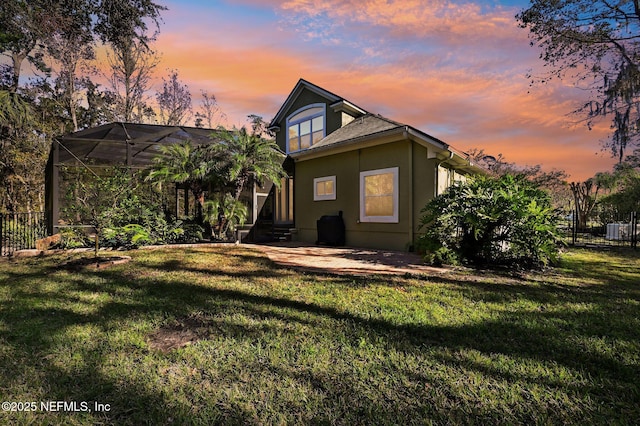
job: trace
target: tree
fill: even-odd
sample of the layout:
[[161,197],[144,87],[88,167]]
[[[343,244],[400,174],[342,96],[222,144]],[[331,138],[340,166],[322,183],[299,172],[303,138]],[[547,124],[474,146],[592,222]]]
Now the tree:
[[[151,75],[159,61],[157,54],[150,45],[158,36],[161,17],[161,12],[168,9],[150,0],[98,0],[99,5],[97,9],[95,31],[101,41],[111,47],[111,52],[108,56],[108,60],[111,71],[109,78],[113,90],[117,95],[119,103],[117,114],[123,121],[134,121],[141,122],[153,115],[152,110],[145,102],[145,93],[149,90]],[[150,32],[147,23],[155,23],[155,31]]]
[[583,230],[587,228],[588,219],[596,204],[599,186],[594,179],[589,179],[583,182],[571,182],[570,187],[574,197],[576,214],[577,214],[577,228]]
[[592,99],[574,111],[586,119],[589,126],[598,118],[611,117],[612,136],[608,146],[621,162],[626,148],[640,140],[640,30],[640,4],[638,0],[621,0],[617,1],[601,0],[531,0],[531,6],[516,16],[521,27],[530,30],[531,44],[543,49],[540,58],[551,68],[550,72],[538,80],[544,82],[552,78],[566,79],[592,93]]
[[627,156],[623,162],[616,164],[612,172],[599,173],[593,178],[599,186],[606,189],[608,193],[600,198],[598,202],[599,206],[598,213],[602,224],[605,224],[622,220],[631,213],[640,211],[640,149],[636,149],[633,153]]
[[282,165],[284,155],[273,140],[266,139],[254,133],[249,133],[244,126],[239,129],[226,130],[221,128],[212,136],[219,138],[221,142],[211,146],[212,151],[223,157],[227,166],[229,183],[234,187],[233,196],[235,200],[239,200],[241,194],[253,177],[257,182],[272,181],[276,186],[280,186],[280,179],[286,176]]
[[11,81],[8,89],[12,92],[16,92],[19,86],[21,70],[24,62],[28,61],[38,70],[47,72],[48,68],[43,59],[44,53],[42,46],[44,41],[52,33],[56,26],[56,20],[60,15],[55,13],[55,8],[51,1],[43,0],[16,0],[0,2],[0,25],[2,37],[0,37],[0,51],[11,60],[10,71]]
[[[145,45],[153,39],[157,33],[161,19],[161,12],[168,9],[150,0],[95,0],[93,4],[96,18],[95,31],[102,41],[112,46],[119,51],[126,50],[134,42]],[[150,37],[148,34],[148,21],[156,25],[156,31]]]
[[18,94],[5,90],[0,90],[0,128],[7,128],[16,125],[20,125],[32,120],[32,115],[31,106]]
[[242,201],[234,199],[232,195],[225,192],[221,192],[212,200],[206,201],[204,206],[205,210],[204,217],[214,231],[217,229],[217,238],[223,239],[228,239],[232,237],[238,226],[243,226],[248,216],[248,207]]
[[24,190],[28,188],[36,191],[41,188],[33,186],[33,167],[39,163],[36,161],[38,149],[30,144],[36,136],[30,131],[34,126],[32,108],[20,94],[0,89],[0,185],[2,192],[0,196],[0,211],[18,211],[18,207],[23,204],[29,212],[33,210],[31,200]]
[[120,120],[126,122],[142,122],[145,117],[145,112],[148,107],[145,96],[151,85],[152,73],[160,61],[156,51],[150,48],[148,41],[132,39],[127,41],[122,40],[112,46],[111,53],[106,54],[111,72],[108,76],[112,89],[117,96],[118,106],[116,113]]
[[94,83],[87,78],[82,84],[86,89],[87,108],[82,110],[81,109],[80,126],[88,128],[111,122],[117,121],[117,117],[114,111],[117,100],[117,95],[111,91],[105,90],[100,90],[99,85]]
[[167,182],[184,184],[192,193],[197,203],[197,220],[201,225],[203,218],[203,211],[205,200],[205,191],[207,187],[207,182],[218,169],[220,163],[207,146],[194,146],[189,142],[185,143],[160,146],[160,155],[154,158],[154,162],[145,180],[155,182],[159,186]]
[[[159,24],[159,14],[164,8],[149,0],[11,0],[0,2],[0,53],[10,60],[0,65],[0,88],[18,96],[1,98],[9,102],[0,106],[1,123],[0,140],[0,185],[2,189],[0,196],[0,209],[21,210],[43,209],[44,166],[52,136],[113,119],[108,110],[113,104],[112,94],[90,81],[89,66],[93,63],[94,43],[98,40],[107,45],[121,45],[126,39],[146,43],[149,39],[145,32],[151,23]],[[28,62],[39,72],[37,78],[24,82],[20,72]],[[17,98],[29,103],[30,109],[23,111],[15,108]],[[29,120],[19,119],[25,112],[30,115]],[[51,79],[51,70],[55,71],[55,78]],[[151,109],[144,108],[145,114]]]
[[495,177],[499,177],[507,175],[520,176],[524,177],[535,185],[545,190],[550,194],[553,205],[558,208],[565,207],[569,204],[572,197],[567,180],[568,176],[566,172],[562,170],[558,170],[544,171],[540,165],[528,166],[529,165],[522,166],[512,162],[508,162],[501,152],[495,156],[485,153],[484,149],[473,148],[468,151],[471,161],[481,167]]
[[220,121],[226,118],[226,116],[221,109],[217,102],[215,95],[211,94],[204,90],[201,91],[202,99],[200,106],[200,111],[196,112],[196,119],[195,126],[201,128],[206,126],[208,128],[215,128],[220,125]]
[[254,114],[247,115],[247,119],[251,124],[252,133],[261,137],[273,138],[276,135],[268,129],[269,123],[264,120],[262,116]]
[[459,261],[476,265],[513,265],[535,267],[554,262],[557,258],[557,216],[552,206],[548,195],[522,176],[505,175],[500,177],[477,176],[464,183],[458,182],[426,205],[422,211],[421,226],[426,230],[419,243],[432,263],[453,263]]
[[82,84],[85,80],[78,75],[80,67],[88,67],[88,62],[95,59],[94,40],[91,25],[91,18],[89,12],[83,9],[83,0],[73,1],[63,2],[58,12],[62,16],[58,17],[58,24],[46,42],[46,50],[48,54],[57,65],[57,74],[56,83],[61,89],[63,107],[68,113],[73,125],[73,131],[79,131],[77,112],[80,102],[80,92],[83,88]]
[[163,88],[162,92],[157,93],[156,97],[160,111],[161,123],[165,125],[171,125],[176,126],[183,125],[188,118],[191,108],[191,95],[187,85],[180,83],[177,70],[171,70],[168,79],[163,78]]
[[253,132],[249,133],[245,127],[228,130],[220,127],[211,136],[219,141],[210,146],[211,153],[220,160],[219,176],[223,180],[217,185],[220,190],[215,199],[209,204],[209,218],[216,218],[211,212],[218,212],[218,222],[219,234],[220,238],[226,238],[229,231],[233,232],[237,225],[242,225],[246,219],[248,213],[247,207],[240,199],[242,193],[250,182],[261,184],[267,179],[279,188],[282,177],[286,176],[282,164],[284,157],[274,140],[266,139]]

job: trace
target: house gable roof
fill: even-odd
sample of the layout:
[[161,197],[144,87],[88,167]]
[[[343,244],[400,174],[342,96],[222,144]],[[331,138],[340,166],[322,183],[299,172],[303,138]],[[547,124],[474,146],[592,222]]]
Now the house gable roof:
[[[446,150],[449,145],[412,127],[389,119],[377,114],[371,114],[369,113],[354,120],[330,134],[308,149],[290,154],[294,158],[301,158],[318,153],[340,148],[345,149],[352,145],[365,141],[380,142],[386,141],[387,137],[404,138],[411,138],[417,140],[425,145],[431,145],[432,148],[438,150]],[[354,150],[358,146],[353,146]]]
[[411,126],[391,120],[380,115],[370,113],[345,99],[305,80],[300,79],[271,122],[269,128],[276,131],[280,130],[279,126],[286,117],[300,95],[305,91],[310,91],[326,99],[329,107],[336,112],[345,112],[356,119],[338,128],[307,149],[290,153],[289,156],[296,162],[320,157],[401,140],[410,140],[428,148],[428,158],[440,160],[460,169],[483,173],[482,169],[470,162],[467,154],[457,150],[440,140]]
[[352,115],[362,115],[368,112],[349,101],[337,95],[311,83],[303,79],[300,79],[274,117],[269,125],[269,128],[277,127],[280,122],[285,118],[285,116],[302,92],[306,90],[313,92],[326,99],[332,108],[336,111],[344,111],[349,113]]
[[378,115],[368,114],[356,119],[325,137],[316,144],[309,148],[309,150],[319,149],[319,148],[342,143],[352,140],[396,129],[403,128],[403,124],[395,122]]
[[427,148],[429,158],[435,158],[448,163],[459,169],[483,173],[482,169],[470,162],[468,155],[455,149],[446,143],[415,128],[408,125],[391,120],[380,115],[369,113],[356,119],[322,139],[311,147],[305,150],[288,154],[296,161],[300,161],[353,150],[400,140],[411,140]]

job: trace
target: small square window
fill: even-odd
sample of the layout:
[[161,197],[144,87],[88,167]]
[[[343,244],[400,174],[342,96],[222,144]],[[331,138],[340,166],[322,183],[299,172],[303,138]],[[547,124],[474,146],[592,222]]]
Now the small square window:
[[314,178],[314,201],[332,200],[336,200],[336,176],[326,176],[328,177]]

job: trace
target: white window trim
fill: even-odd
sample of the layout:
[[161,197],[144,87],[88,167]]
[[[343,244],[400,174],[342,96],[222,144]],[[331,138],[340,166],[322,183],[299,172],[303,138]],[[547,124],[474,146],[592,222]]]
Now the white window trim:
[[321,114],[323,118],[323,137],[326,137],[326,104],[322,103],[315,103],[304,106],[298,109],[293,112],[287,117],[285,126],[286,142],[286,153],[288,154],[291,152],[299,152],[305,149],[290,151],[289,131],[289,127],[292,125],[298,124],[301,122],[320,116],[320,114],[313,114],[307,117],[295,120],[290,121],[290,117],[294,117],[305,110],[320,107],[322,107],[323,110]]
[[[360,222],[377,223],[399,223],[399,167],[393,167],[391,168],[379,169],[360,172]],[[393,215],[387,216],[367,216],[365,209],[365,177],[369,176],[389,173],[393,174]]]
[[[337,187],[336,186],[336,175],[332,176],[329,176],[317,178],[314,178],[313,183],[314,201],[336,200]],[[333,193],[331,194],[321,195],[317,194],[317,183],[322,182],[326,182],[330,180],[333,184]]]

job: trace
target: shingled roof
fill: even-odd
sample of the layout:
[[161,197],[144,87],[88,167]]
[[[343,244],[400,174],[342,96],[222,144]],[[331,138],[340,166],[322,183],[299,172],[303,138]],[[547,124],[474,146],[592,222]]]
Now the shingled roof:
[[[398,136],[402,137],[411,138],[420,142],[431,145],[436,151],[443,151],[451,149],[448,144],[423,132],[408,125],[394,121],[377,114],[366,113],[367,114],[354,120],[333,132],[308,149],[290,154],[294,159],[308,156],[324,151],[341,148],[346,150],[350,149],[358,149],[360,142],[370,141],[372,142],[385,140],[385,137],[394,137]],[[466,157],[463,153],[456,152],[459,156]]]
[[372,135],[391,130],[406,127],[404,125],[385,118],[379,115],[368,114],[354,120],[330,134],[314,145],[309,149],[317,149],[321,147],[339,143]]

